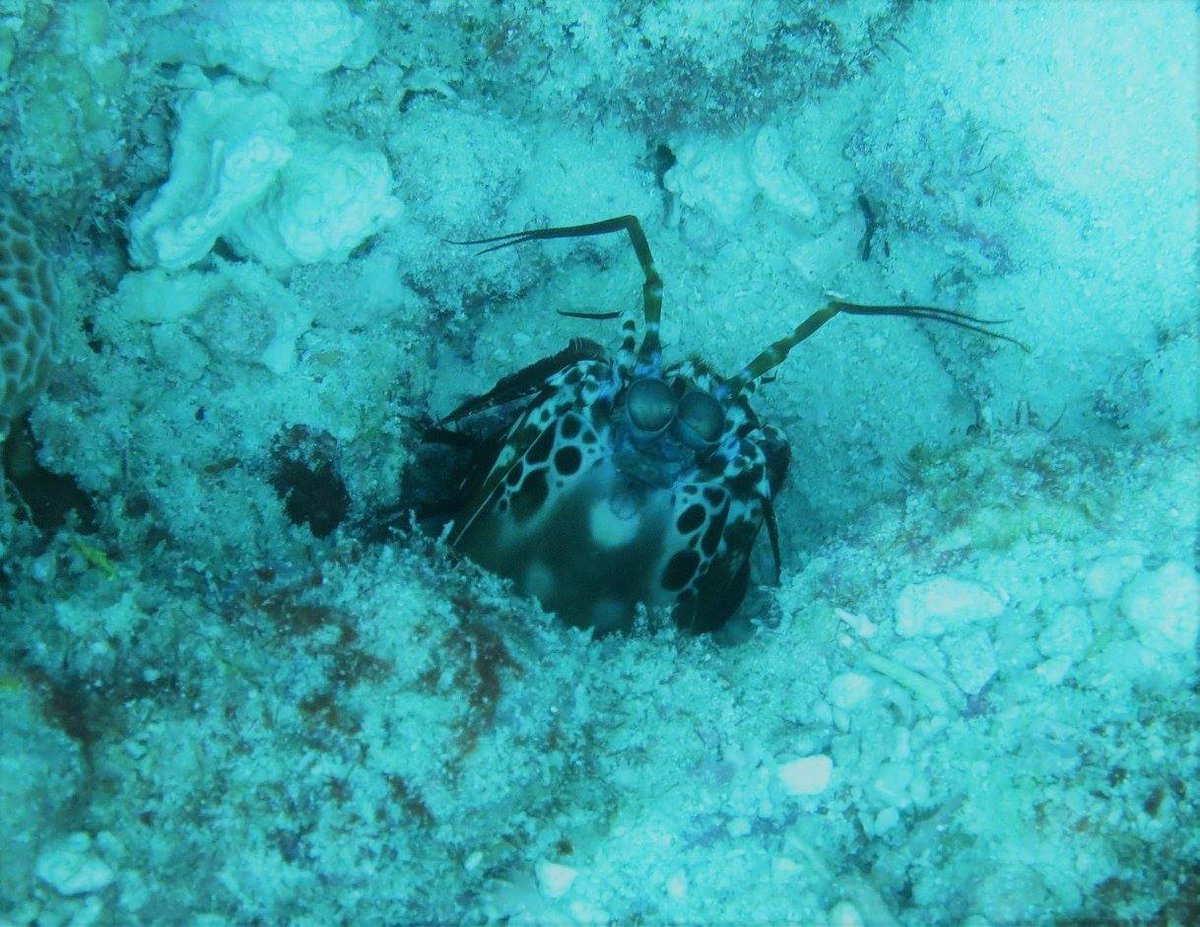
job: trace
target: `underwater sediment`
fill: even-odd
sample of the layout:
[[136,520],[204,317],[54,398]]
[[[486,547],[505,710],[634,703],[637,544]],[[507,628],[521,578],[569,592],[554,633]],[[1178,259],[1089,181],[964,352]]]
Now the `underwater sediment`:
[[[1200,849],[1197,542],[1196,11],[1188,5],[741,2],[638,4],[213,0],[202,4],[24,0],[0,21],[4,194],[55,276],[57,297],[39,299],[38,255],[4,239],[0,357],[6,359],[0,675],[0,918],[10,923],[490,922],[527,923],[962,923],[1194,920]],[[578,337],[618,350],[620,321],[558,314],[621,311],[640,321],[643,278],[625,240],[546,241],[482,256],[448,242],[629,214],[640,217],[663,282],[661,340],[668,363],[696,355],[728,377],[830,299],[945,306],[994,320],[1030,350],[912,321],[838,317],[794,350],[752,397],[756,413],[791,445],[789,477],[773,500],[782,557],[777,584],[766,538],[756,545],[746,602],[722,636],[691,638],[649,615],[633,633],[598,638],[563,623],[401,516],[428,423]],[[25,375],[52,321],[55,366]]]

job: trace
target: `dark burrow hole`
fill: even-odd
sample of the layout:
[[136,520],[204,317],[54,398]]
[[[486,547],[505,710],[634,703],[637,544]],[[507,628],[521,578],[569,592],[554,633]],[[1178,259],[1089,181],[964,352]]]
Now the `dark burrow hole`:
[[656,184],[660,189],[664,189],[664,179],[667,172],[676,165],[677,159],[670,147],[665,143],[659,143],[654,149],[652,155]]
[[30,521],[46,538],[51,537],[66,524],[71,512],[75,513],[77,520],[76,530],[84,534],[94,533],[97,527],[95,505],[91,496],[80,487],[72,476],[53,473],[38,462],[39,443],[33,435],[28,418],[24,416],[14,424],[3,445],[3,475],[18,495],[17,518]]
[[315,432],[302,425],[287,428],[275,439],[271,454],[271,484],[284,504],[286,516],[295,526],[306,525],[315,537],[321,539],[327,537],[342,524],[350,511],[351,498],[338,471],[336,439],[326,432]]

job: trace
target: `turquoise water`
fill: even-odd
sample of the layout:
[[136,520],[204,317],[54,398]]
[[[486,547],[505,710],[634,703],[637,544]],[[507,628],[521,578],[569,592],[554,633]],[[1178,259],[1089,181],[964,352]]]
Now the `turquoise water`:
[[[56,368],[28,401],[5,381],[0,422],[12,414],[1,525],[0,924],[645,923],[879,924],[1194,923],[1200,876],[1198,634],[1197,12],[1190,3],[814,3],[791,0],[635,3],[331,0],[23,0],[0,15],[0,103],[6,192],[49,256],[58,281]],[[682,638],[651,617],[637,634],[593,640],[404,524],[386,540],[364,527],[411,498],[424,425],[578,336],[617,349],[621,323],[556,312],[640,311],[642,274],[624,238],[530,243],[484,256],[446,242],[628,214],[639,216],[664,282],[662,340],[668,361],[696,355],[729,376],[829,299],[945,306],[999,320],[1021,347],[911,320],[837,317],[775,369],[753,402],[792,445],[790,477],[776,499],[783,573],[773,586],[769,546],[760,542],[746,606],[718,638]]]

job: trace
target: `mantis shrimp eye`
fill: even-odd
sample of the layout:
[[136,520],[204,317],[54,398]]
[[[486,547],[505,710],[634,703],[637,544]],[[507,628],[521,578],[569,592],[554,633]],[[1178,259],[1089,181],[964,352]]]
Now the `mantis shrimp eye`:
[[668,385],[660,379],[642,378],[632,383],[628,389],[627,402],[627,409],[629,420],[635,431],[641,437],[652,437],[661,433],[668,427],[675,413],[676,403],[675,397]]
[[718,401],[708,393],[698,390],[693,390],[688,392],[679,400],[675,425],[675,433],[679,440],[694,450],[703,450],[712,446],[723,431],[725,424],[724,410]]

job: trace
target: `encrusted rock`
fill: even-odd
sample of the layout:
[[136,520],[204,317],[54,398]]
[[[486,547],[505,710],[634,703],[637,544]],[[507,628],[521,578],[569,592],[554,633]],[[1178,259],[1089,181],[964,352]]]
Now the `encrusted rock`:
[[833,765],[831,757],[824,755],[813,755],[792,760],[779,767],[778,775],[785,792],[794,796],[803,796],[819,794],[827,788],[831,780]]
[[955,628],[997,617],[1004,610],[1004,603],[993,589],[976,582],[947,575],[940,575],[925,581],[907,586],[898,598],[896,629],[901,636],[910,637],[921,635],[935,637]]
[[1130,622],[1143,646],[1159,654],[1188,653],[1195,649],[1200,623],[1200,582],[1195,571],[1181,561],[1170,561],[1155,571],[1139,575],[1128,584],[1121,597],[1121,609]]
[[95,893],[115,882],[116,874],[110,866],[92,852],[92,841],[87,833],[75,832],[40,855],[35,865],[35,875],[62,896],[75,896]]

